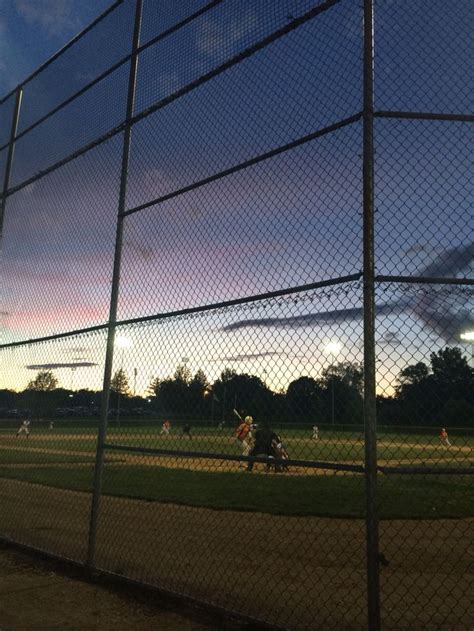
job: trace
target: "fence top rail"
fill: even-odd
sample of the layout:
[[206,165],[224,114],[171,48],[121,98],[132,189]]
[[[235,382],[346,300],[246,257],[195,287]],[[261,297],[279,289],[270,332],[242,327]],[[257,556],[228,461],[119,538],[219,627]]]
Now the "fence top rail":
[[114,326],[117,327],[139,324],[176,317],[211,311],[222,308],[236,306],[259,301],[312,290],[320,288],[333,286],[360,280],[362,273],[358,273],[331,279],[327,279],[308,284],[281,289],[248,296],[244,296],[234,299],[217,303],[213,303],[145,316],[126,320],[117,321],[114,325],[105,323],[85,328],[37,338],[12,342],[5,344],[0,344],[0,350],[10,348],[60,339],[76,335],[80,335],[107,329]]
[[324,469],[357,473],[363,473],[364,469],[363,465],[299,459],[285,459],[263,456],[254,456],[234,455],[212,452],[190,451],[162,448],[164,449],[142,447],[138,447],[109,443],[104,443],[103,448],[111,450],[138,453],[145,455],[168,456],[196,459],[206,459],[223,461],[244,462],[250,462],[268,464],[274,464],[278,466],[288,466],[303,467],[317,469]]
[[[192,459],[201,459],[238,462],[250,462],[283,466],[288,466],[365,474],[367,470],[363,464],[356,464],[300,459],[283,459],[265,456],[255,456],[235,455],[220,453],[175,449],[140,447],[110,443],[103,443],[104,450],[119,451],[154,456],[167,456]],[[474,475],[474,467],[443,467],[421,466],[377,466],[377,472],[383,474],[459,475]]]

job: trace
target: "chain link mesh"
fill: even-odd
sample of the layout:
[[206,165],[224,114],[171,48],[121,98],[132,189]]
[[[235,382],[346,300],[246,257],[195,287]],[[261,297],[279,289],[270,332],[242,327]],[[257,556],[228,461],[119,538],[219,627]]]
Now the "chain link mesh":
[[[129,216],[125,220],[120,318],[138,317],[156,312],[227,300],[322,280],[327,277],[348,275],[360,269],[360,215],[355,211],[361,187],[357,177],[360,167],[355,145],[360,131],[357,125],[352,125],[295,149],[290,161],[286,153]],[[347,248],[341,248],[341,235],[347,236]],[[147,181],[149,171],[141,172],[140,179]],[[316,164],[318,169],[318,179],[311,177]],[[199,161],[194,169],[203,168]]]
[[[92,90],[86,92],[73,101],[69,107],[61,109],[14,143],[16,158],[13,164],[11,180],[11,186],[18,186],[29,180],[39,173],[51,167],[117,127],[123,122],[128,78],[128,63],[124,65],[104,79]],[[114,94],[116,98],[111,99],[109,94]],[[91,121],[91,112],[95,113]]]
[[375,45],[376,84],[375,89],[375,105],[377,109],[409,111],[431,113],[472,113],[472,84],[468,87],[472,54],[472,35],[470,23],[472,15],[472,3],[468,0],[458,0],[452,5],[439,0],[433,0],[428,7],[419,2],[384,0],[375,0],[376,41]]
[[394,120],[383,119],[376,122],[376,227],[377,271],[382,274],[407,275],[426,277],[472,278],[472,218],[467,188],[469,180],[470,162],[469,154],[473,143],[472,124],[467,122]]
[[85,562],[87,550],[90,512],[90,493],[92,488],[97,432],[106,337],[104,330],[91,333],[42,342],[26,343],[5,349],[0,354],[0,369],[2,377],[2,388],[0,392],[0,479],[2,498],[2,509],[0,519],[2,537],[70,559]]
[[2,343],[6,343],[50,335],[102,323],[107,320],[112,272],[116,213],[120,167],[120,135],[44,177],[37,180],[9,197],[4,222],[4,237],[2,245],[2,306],[3,324],[1,334]]
[[[367,599],[380,595],[383,628],[469,628],[474,620],[472,554],[474,366],[473,257],[469,178],[472,117],[468,113],[469,3],[375,1],[375,110],[374,114],[375,324],[377,463],[372,475],[366,440],[367,411],[363,295],[368,282],[363,269],[363,168],[368,159],[362,131],[369,118],[363,107],[363,5],[353,0],[162,2],[119,1],[66,49],[25,82],[11,172],[4,193],[0,309],[0,483],[4,509],[0,516],[0,536],[232,613],[248,621],[286,629],[367,628]],[[0,176],[6,174],[14,95],[0,103]],[[365,531],[374,507],[380,520],[377,538],[380,584],[370,581],[370,534]],[[370,503],[368,482],[373,474],[377,495]]]
[[[134,1],[124,0],[117,3],[117,7],[103,18],[97,26],[89,31],[43,69],[25,85],[19,131],[24,131],[62,103],[84,88],[118,62],[130,54],[133,25]],[[126,97],[117,95],[118,100]],[[96,118],[90,115],[90,119]]]
[[[10,140],[11,126],[13,117],[15,102],[15,98],[14,94],[3,100],[0,104],[0,147],[3,147],[8,144]],[[3,186],[3,177],[0,181]]]

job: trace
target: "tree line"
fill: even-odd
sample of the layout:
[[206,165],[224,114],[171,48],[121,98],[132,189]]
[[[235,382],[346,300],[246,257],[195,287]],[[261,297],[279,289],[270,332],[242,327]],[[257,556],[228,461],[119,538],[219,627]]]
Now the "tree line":
[[[235,422],[234,407],[241,415],[250,414],[256,419],[283,422],[329,424],[363,424],[363,365],[353,362],[339,362],[326,367],[318,378],[301,376],[290,383],[285,392],[275,392],[260,377],[227,369],[212,383],[200,369],[193,375],[186,365],[179,365],[172,376],[152,379],[145,396],[137,396],[131,393],[127,372],[122,369],[116,370],[111,382],[110,417],[127,416],[180,419],[199,419],[217,422]],[[428,425],[472,426],[474,422],[474,372],[459,348],[446,348],[430,355],[429,363],[419,362],[409,365],[399,373],[393,395],[377,395],[378,423],[384,425]],[[0,390],[0,416],[17,409],[19,415],[29,410],[32,417],[75,416],[98,416],[102,392],[87,389],[69,390],[58,387],[58,380],[51,371],[40,371],[23,391]]]

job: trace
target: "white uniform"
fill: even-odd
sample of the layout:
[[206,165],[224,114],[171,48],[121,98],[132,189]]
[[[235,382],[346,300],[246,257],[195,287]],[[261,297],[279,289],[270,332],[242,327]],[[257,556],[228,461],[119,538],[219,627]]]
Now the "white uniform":
[[317,425],[316,425],[311,429],[313,429],[313,433],[312,438],[317,440],[318,438],[319,440],[319,429]]
[[30,422],[31,421],[26,420],[24,421],[23,421],[17,433],[17,436],[24,433],[28,438],[30,434],[30,428],[29,430]]

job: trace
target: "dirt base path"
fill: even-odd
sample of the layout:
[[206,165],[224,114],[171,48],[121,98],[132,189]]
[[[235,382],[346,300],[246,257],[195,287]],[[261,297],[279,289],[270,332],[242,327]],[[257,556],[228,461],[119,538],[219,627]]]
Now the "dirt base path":
[[[360,520],[290,517],[232,511],[221,511],[102,496],[97,546],[97,566],[103,569],[202,600],[292,629],[366,629],[365,524]],[[470,629],[474,621],[474,559],[473,520],[406,521],[381,522],[381,548],[390,565],[381,568],[382,601],[385,628],[403,628]],[[90,495],[0,478],[0,533],[18,541],[77,560],[85,560],[90,506]]]

